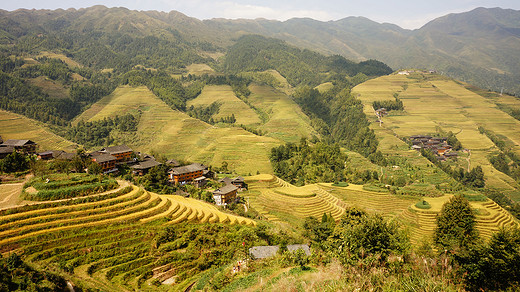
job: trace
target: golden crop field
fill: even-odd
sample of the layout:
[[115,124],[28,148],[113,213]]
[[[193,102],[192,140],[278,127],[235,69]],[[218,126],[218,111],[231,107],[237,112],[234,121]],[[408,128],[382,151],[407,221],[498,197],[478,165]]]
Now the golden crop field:
[[39,146],[37,151],[54,150],[63,150],[69,152],[74,152],[77,147],[77,145],[51,132],[44,124],[17,114],[1,110],[0,111],[0,135],[4,140],[11,139],[25,139],[35,141]]
[[153,152],[163,154],[170,158],[180,159],[220,166],[224,160],[229,163],[229,168],[243,174],[262,172],[271,172],[271,167],[268,157],[271,148],[280,144],[278,140],[265,136],[258,136],[237,127],[219,127],[210,125],[176,110],[170,108],[145,87],[119,87],[110,95],[103,98],[75,120],[97,120],[126,113],[140,113],[141,117],[136,137],[126,140],[125,143],[136,150],[149,153]]
[[[439,76],[420,75],[416,73],[414,78],[401,75],[389,75],[370,80],[354,88],[353,93],[363,101],[365,113],[373,123],[371,127],[376,133],[380,142],[380,148],[383,152],[395,154],[397,148],[403,148],[407,145],[397,138],[420,134],[435,134],[440,129],[454,132],[464,148],[471,150],[471,154],[467,158],[470,162],[471,167],[482,165],[488,186],[494,187],[504,190],[513,190],[518,186],[510,177],[494,169],[488,159],[489,154],[497,149],[492,141],[485,135],[479,132],[478,127],[481,126],[507,138],[514,143],[514,151],[520,154],[520,122],[499,109],[496,104],[501,97],[487,98],[479,95],[467,89],[462,85],[450,79]],[[403,102],[405,111],[392,113],[383,118],[382,128],[378,125],[371,102],[378,100],[391,100],[396,92]],[[504,102],[511,102],[510,98],[506,98]]]
[[319,136],[310,124],[310,120],[301,110],[298,105],[285,94],[267,86],[255,85],[251,85],[250,89],[252,93],[248,98],[253,105],[263,111],[268,117],[267,121],[259,128],[267,133],[266,135],[280,140],[286,142],[296,142],[300,140],[300,136],[309,138],[313,135]]
[[255,112],[246,104],[241,99],[237,98],[229,85],[206,85],[198,97],[189,101],[187,105],[188,107],[193,106],[195,107],[200,106],[207,106],[214,102],[217,102],[221,104],[219,112],[212,117],[216,120],[233,115],[234,114],[237,124],[251,125],[252,124],[260,124],[261,120]]

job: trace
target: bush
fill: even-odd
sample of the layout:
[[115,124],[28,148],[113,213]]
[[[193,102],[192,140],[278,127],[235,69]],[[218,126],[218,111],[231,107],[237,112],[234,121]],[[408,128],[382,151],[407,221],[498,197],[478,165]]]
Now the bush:
[[424,209],[430,209],[431,207],[431,206],[427,201],[423,200],[421,201],[416,203],[415,205],[417,208]]

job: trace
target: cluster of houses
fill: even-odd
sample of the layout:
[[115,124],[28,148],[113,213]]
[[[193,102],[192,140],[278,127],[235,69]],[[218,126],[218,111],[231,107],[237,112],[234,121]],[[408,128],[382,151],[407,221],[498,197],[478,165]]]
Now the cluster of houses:
[[[129,166],[133,174],[138,175],[144,175],[152,168],[161,164],[151,155],[136,153],[126,145],[106,147],[88,154],[89,158],[100,166],[104,174],[114,173],[118,171],[118,165],[125,164]],[[166,162],[170,167],[168,173],[170,183],[176,185],[192,184],[198,187],[202,187],[206,185],[208,181],[215,179],[215,174],[205,165],[197,163],[181,166],[176,160],[170,160]],[[16,140],[12,139],[4,141],[0,138],[0,159],[16,151],[26,154],[36,154],[38,159],[45,160],[55,159],[64,160],[72,160],[76,154],[58,150],[53,150],[37,152],[38,144],[30,140]],[[248,188],[243,178],[239,176],[233,179],[229,178],[225,178],[218,181],[224,185],[213,191],[213,196],[217,205],[226,205],[235,201],[237,197],[237,192]]]
[[4,158],[8,155],[11,154],[16,151],[21,153],[30,154],[34,154],[36,153],[37,145],[36,143],[30,140],[21,140],[11,139],[4,141],[3,140],[1,136],[0,138],[0,159]]
[[414,135],[409,138],[412,144],[411,149],[419,151],[422,149],[427,149],[431,151],[435,155],[439,161],[445,161],[449,158],[455,159],[458,157],[458,153],[456,151],[452,151],[452,146],[447,143],[447,137],[434,137],[426,135]]

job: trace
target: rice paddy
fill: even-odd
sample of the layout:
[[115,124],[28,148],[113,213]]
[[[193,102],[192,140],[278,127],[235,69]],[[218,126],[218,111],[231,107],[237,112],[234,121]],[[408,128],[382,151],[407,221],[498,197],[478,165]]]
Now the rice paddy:
[[[176,110],[172,110],[145,87],[119,87],[110,95],[102,99],[81,115],[77,120],[98,120],[118,114],[131,113],[139,113],[141,117],[136,137],[124,142],[135,150],[149,153],[153,152],[162,154],[170,158],[194,161],[216,166],[220,166],[224,160],[236,173],[246,174],[259,172],[271,172],[271,167],[268,157],[271,148],[280,144],[278,140],[268,137],[255,135],[237,127],[219,127],[210,125]],[[221,89],[223,87],[216,87],[212,90]],[[225,89],[226,95],[230,92]]]
[[[5,254],[16,252],[34,265],[51,268],[55,265],[68,272],[68,278],[77,283],[82,283],[87,287],[95,287],[105,290],[131,290],[139,287],[146,281],[154,280],[155,271],[169,262],[169,268],[163,268],[163,280],[174,279],[180,272],[174,267],[184,261],[172,261],[172,254],[161,252],[149,253],[153,248],[148,237],[150,232],[161,227],[184,222],[256,225],[256,221],[223,212],[213,205],[193,199],[172,195],[158,195],[144,190],[136,186],[123,186],[119,189],[87,197],[53,201],[11,208],[0,211],[0,252]],[[144,288],[153,290],[158,287],[148,288]]]
[[[507,191],[518,189],[518,184],[509,177],[493,168],[488,159],[489,154],[497,149],[493,142],[478,130],[479,125],[483,127],[508,138],[513,144],[513,151],[520,154],[520,122],[499,109],[496,104],[501,97],[486,98],[471,91],[453,80],[434,75],[414,73],[417,76],[390,75],[373,79],[355,87],[353,91],[365,104],[364,110],[370,120],[374,122],[372,126],[380,140],[380,149],[385,153],[402,153],[406,151],[395,151],[399,148],[406,149],[406,144],[395,137],[406,137],[418,134],[436,134],[439,129],[455,133],[462,146],[471,151],[471,155],[466,157],[472,167],[479,165],[483,168],[488,186]],[[383,118],[383,126],[379,128],[372,106],[372,101],[393,99],[394,94],[398,94],[404,105],[404,111],[392,112],[387,116]],[[468,163],[461,159],[460,165]],[[506,98],[504,102],[512,102]]]
[[42,123],[11,112],[0,110],[0,135],[4,140],[11,139],[27,139],[36,142],[39,146],[37,151],[54,150],[64,150],[70,152],[74,152],[77,147],[77,145],[53,133]]

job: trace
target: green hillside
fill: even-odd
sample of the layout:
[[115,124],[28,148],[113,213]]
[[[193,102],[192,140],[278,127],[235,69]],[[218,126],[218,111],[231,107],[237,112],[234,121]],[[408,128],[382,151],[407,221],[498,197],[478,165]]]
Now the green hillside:
[[[364,111],[372,122],[372,127],[380,140],[380,149],[391,156],[396,154],[414,156],[419,155],[413,150],[404,150],[410,147],[396,137],[405,138],[412,135],[433,134],[452,131],[465,149],[470,150],[467,154],[462,153],[457,164],[468,169],[480,165],[484,169],[487,186],[509,192],[513,198],[519,199],[518,193],[519,185],[514,179],[494,168],[489,160],[491,155],[495,155],[501,150],[484,133],[479,132],[479,126],[490,131],[503,138],[508,144],[510,151],[518,155],[520,151],[520,145],[518,139],[520,135],[520,122],[500,109],[497,105],[503,102],[509,103],[513,107],[519,106],[520,101],[505,96],[502,101],[501,97],[488,98],[477,94],[465,88],[463,84],[434,74],[414,73],[410,76],[396,74],[373,79],[355,87],[352,91],[364,102]],[[404,105],[404,111],[390,111],[388,116],[384,117],[382,127],[377,123],[372,103],[377,100],[392,100],[396,93]]]
[[171,158],[194,161],[220,166],[224,160],[229,163],[229,168],[243,174],[262,172],[270,172],[271,168],[268,157],[271,148],[279,144],[279,141],[269,137],[258,136],[236,127],[222,127],[212,126],[197,119],[192,118],[178,110],[173,110],[153,94],[145,87],[118,87],[111,95],[103,98],[77,118],[77,120],[92,121],[127,113],[140,114],[138,129],[135,136],[126,136],[116,137],[118,142],[125,143],[136,150],[149,153],[159,153]]

